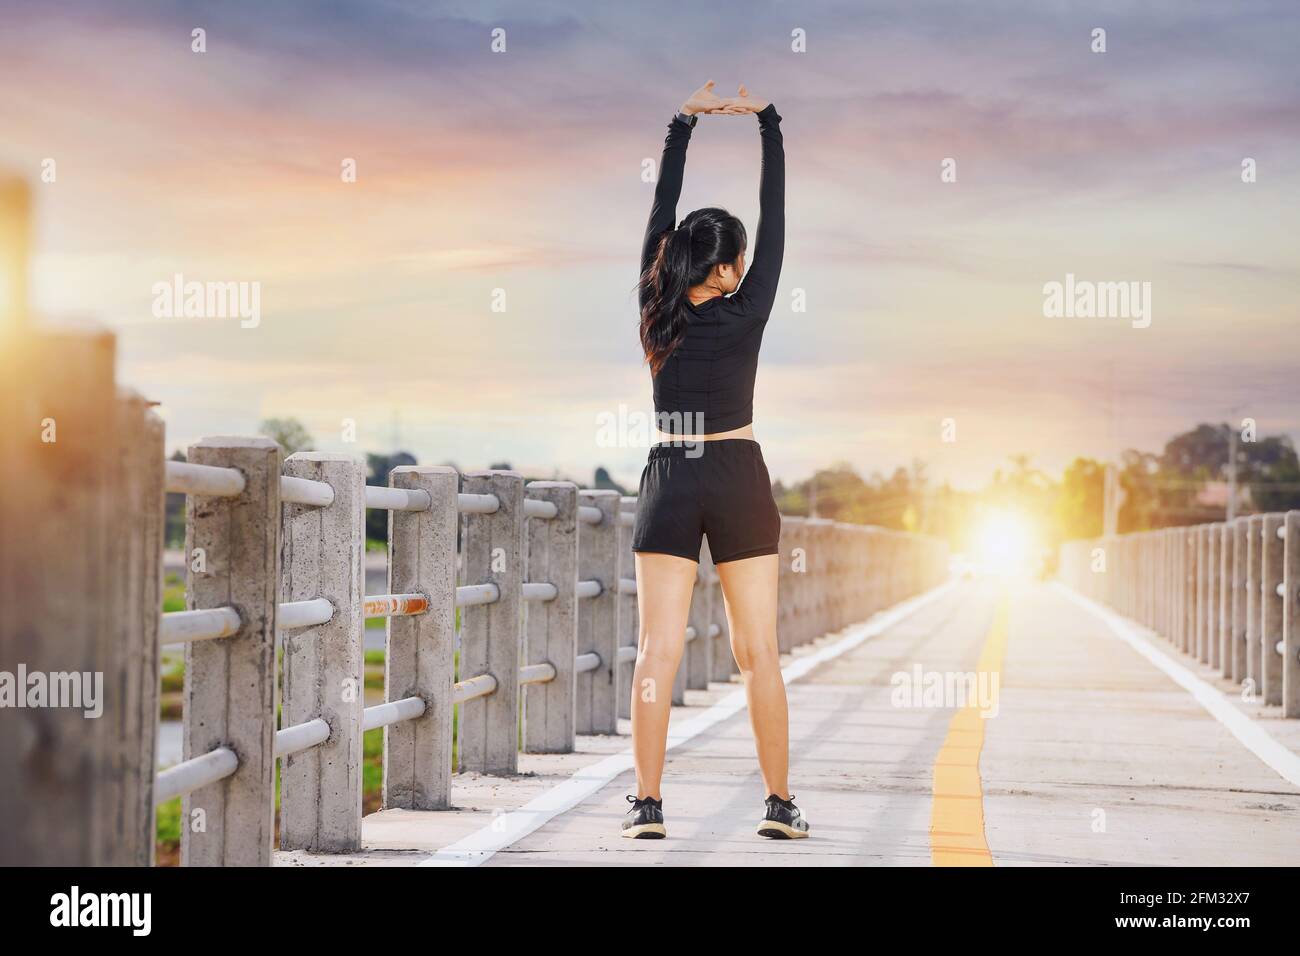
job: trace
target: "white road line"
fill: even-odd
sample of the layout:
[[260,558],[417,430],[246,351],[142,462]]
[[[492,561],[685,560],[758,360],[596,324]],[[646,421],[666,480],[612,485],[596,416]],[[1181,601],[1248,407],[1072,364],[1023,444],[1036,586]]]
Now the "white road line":
[[[478,866],[498,851],[511,845],[598,792],[621,774],[634,768],[630,748],[577,771],[567,780],[531,800],[519,809],[494,816],[492,823],[439,850],[418,865],[424,866]],[[875,615],[867,621],[848,628],[845,637],[814,652],[791,661],[781,672],[788,684],[802,677],[819,665],[842,655],[951,591],[956,583],[948,583]],[[695,717],[671,725],[666,744],[669,750],[692,739],[711,727],[745,709],[744,690],[736,690]]]
[[1261,724],[1229,702],[1220,690],[1202,679],[1191,670],[1168,655],[1152,641],[1153,632],[1057,582],[1056,587],[1063,595],[1101,618],[1125,642],[1192,695],[1194,699],[1231,732],[1234,737],[1268,766],[1293,785],[1300,787],[1300,757],[1270,735]]

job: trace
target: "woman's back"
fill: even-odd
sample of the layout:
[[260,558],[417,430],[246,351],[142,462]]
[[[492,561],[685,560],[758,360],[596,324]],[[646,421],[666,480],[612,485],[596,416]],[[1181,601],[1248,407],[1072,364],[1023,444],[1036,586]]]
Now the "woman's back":
[[[770,103],[758,115],[762,147],[762,166],[760,178],[760,218],[751,266],[735,294],[714,297],[697,305],[685,302],[684,327],[676,332],[675,345],[652,372],[655,406],[660,430],[671,435],[704,435],[730,431],[752,422],[753,393],[762,334],[771,311],[782,264],[784,241],[784,156],[779,114]],[[678,115],[670,124],[642,255],[641,305],[644,312],[653,290],[645,277],[663,265],[665,247],[671,237],[692,126]],[[688,228],[690,216],[676,232]]]

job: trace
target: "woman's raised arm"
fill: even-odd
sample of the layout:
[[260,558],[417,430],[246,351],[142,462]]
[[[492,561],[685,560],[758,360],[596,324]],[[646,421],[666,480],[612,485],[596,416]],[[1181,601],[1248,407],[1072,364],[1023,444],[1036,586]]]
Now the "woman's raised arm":
[[641,269],[643,274],[655,257],[661,235],[674,228],[676,221],[676,207],[682,184],[686,150],[697,115],[702,113],[735,114],[753,111],[751,106],[738,103],[735,98],[724,99],[713,93],[714,81],[709,80],[689,96],[669,125],[659,169],[653,203],[643,243]]
[[658,171],[658,176],[649,218],[644,237],[641,261],[642,274],[654,260],[660,239],[664,233],[674,228],[676,221],[676,208],[682,185],[686,152],[693,127],[693,113],[691,121],[684,120],[679,112],[670,122]]
[[[773,305],[783,260],[785,229],[784,187],[785,183],[785,163],[781,119],[773,104],[754,102],[753,106],[758,118],[761,141],[760,216],[752,258],[740,288],[733,299],[739,298],[747,310],[765,322]],[[730,103],[749,102],[742,86],[741,97],[730,99]]]

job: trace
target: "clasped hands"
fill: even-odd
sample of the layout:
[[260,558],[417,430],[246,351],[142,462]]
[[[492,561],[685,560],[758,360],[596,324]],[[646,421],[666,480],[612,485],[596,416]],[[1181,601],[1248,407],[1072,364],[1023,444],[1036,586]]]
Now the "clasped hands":
[[719,97],[713,91],[714,81],[710,80],[690,95],[681,107],[681,112],[687,115],[704,114],[738,115],[759,112],[768,105],[767,101],[751,97],[743,83],[739,85],[737,95],[733,97]]

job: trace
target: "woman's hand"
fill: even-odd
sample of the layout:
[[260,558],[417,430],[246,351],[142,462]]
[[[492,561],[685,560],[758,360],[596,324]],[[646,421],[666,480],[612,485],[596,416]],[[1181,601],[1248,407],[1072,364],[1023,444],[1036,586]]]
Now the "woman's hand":
[[[681,107],[681,113],[688,115],[701,113],[724,114],[736,114],[755,111],[743,105],[736,105],[736,98],[724,99],[713,93],[714,81],[710,80],[690,95]],[[743,84],[740,88],[742,95],[744,91]]]
[[725,106],[716,112],[743,113],[759,113],[769,105],[769,101],[751,97],[744,83],[739,85],[737,97],[724,98],[719,101]]

